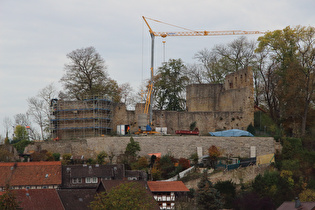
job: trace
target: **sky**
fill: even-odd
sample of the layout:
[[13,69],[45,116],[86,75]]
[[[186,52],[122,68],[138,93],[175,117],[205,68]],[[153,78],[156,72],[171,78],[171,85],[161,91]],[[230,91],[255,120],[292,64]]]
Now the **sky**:
[[[74,50],[93,46],[105,61],[109,76],[120,84],[129,83],[136,92],[141,84],[150,77],[150,64],[151,40],[148,29],[141,16],[144,16],[179,26],[195,30],[246,30],[271,31],[299,25],[306,26],[315,26],[315,0],[267,0],[263,1],[251,0],[193,0],[61,0],[0,0],[0,135],[4,136],[3,118],[8,117],[13,121],[14,114],[25,113],[28,108],[27,99],[37,95],[40,90],[52,83],[61,91],[63,85],[59,82],[64,73],[64,65],[69,62],[66,55]],[[193,55],[204,48],[210,49],[219,44],[227,44],[237,38],[236,36],[207,37],[166,37],[164,48],[160,37],[155,37],[154,66],[155,71],[164,60],[181,58],[185,64],[197,63]],[[154,31],[160,32],[169,31],[182,31],[181,29],[171,28],[166,25],[148,21]],[[248,40],[257,39],[259,35],[249,35]]]

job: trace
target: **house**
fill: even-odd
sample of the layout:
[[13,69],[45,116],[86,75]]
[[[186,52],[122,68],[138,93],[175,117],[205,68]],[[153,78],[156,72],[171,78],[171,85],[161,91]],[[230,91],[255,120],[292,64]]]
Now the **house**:
[[39,162],[8,162],[0,163],[0,191],[3,191],[7,185],[12,189],[55,189],[61,186],[62,181],[61,162],[59,161],[48,161],[44,162]]
[[95,189],[100,183],[101,179],[106,180],[114,180],[118,179],[121,180],[125,178],[124,174],[125,172],[123,164],[107,165],[102,165],[96,164],[94,165],[81,164],[77,165],[68,165],[62,166],[62,188],[91,188]]
[[96,188],[101,180],[147,180],[147,175],[145,171],[135,170],[125,170],[124,165],[122,164],[98,165],[100,164],[91,165],[83,164],[76,165],[68,165],[62,166],[62,189],[71,188],[73,189],[78,188]]
[[94,199],[94,196],[96,193],[95,189],[59,189],[57,191],[63,205],[66,210],[84,210],[89,209],[90,201],[91,203]]
[[158,202],[160,209],[175,209],[175,202],[176,202],[180,199],[184,198],[185,199],[189,190],[184,184],[182,181],[148,181],[147,183],[150,190],[153,194],[154,195],[154,199]]
[[56,190],[57,189],[19,189],[17,190],[13,190],[14,195],[15,194],[17,202],[19,202],[19,206],[23,209],[34,210],[52,210],[50,209],[59,210],[63,210],[65,209],[62,203]]

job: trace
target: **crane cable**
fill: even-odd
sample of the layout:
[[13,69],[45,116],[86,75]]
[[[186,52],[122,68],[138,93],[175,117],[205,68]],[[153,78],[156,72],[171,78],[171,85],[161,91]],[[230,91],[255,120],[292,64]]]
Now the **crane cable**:
[[174,27],[179,28],[185,30],[191,31],[194,32],[195,30],[190,29],[179,26],[172,24],[171,24],[161,21],[147,17],[144,18],[160,23],[168,25]]

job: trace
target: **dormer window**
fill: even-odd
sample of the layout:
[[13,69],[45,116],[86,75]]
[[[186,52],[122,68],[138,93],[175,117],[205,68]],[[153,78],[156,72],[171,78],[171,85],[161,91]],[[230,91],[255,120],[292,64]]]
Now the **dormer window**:
[[98,183],[98,178],[96,177],[86,177],[85,179],[85,183]]
[[72,178],[72,183],[75,184],[81,184],[82,182],[82,178]]

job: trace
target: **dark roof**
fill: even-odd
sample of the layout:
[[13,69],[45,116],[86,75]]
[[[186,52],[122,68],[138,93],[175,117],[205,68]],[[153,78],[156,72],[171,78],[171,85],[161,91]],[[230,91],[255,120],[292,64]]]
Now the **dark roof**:
[[91,165],[82,164],[78,165],[69,165],[63,166],[63,173],[68,172],[66,171],[71,171],[71,177],[74,178],[93,177],[103,177],[101,178],[109,177],[109,178],[114,176],[114,174],[117,179],[123,179],[124,175],[124,165],[97,165],[99,164]]
[[16,196],[17,201],[20,202],[19,205],[22,209],[35,210],[52,210],[50,209],[59,210],[64,210],[64,208],[55,189],[20,189],[18,190],[13,190],[13,192]]
[[94,189],[60,189],[62,190],[57,190],[57,191],[62,202],[66,210],[83,210],[90,209],[87,207],[91,204],[89,203],[94,200],[94,196],[96,192],[96,190]]
[[129,177],[137,177],[139,181],[140,180],[145,180],[146,182],[147,178],[147,173],[145,171],[141,170],[126,170],[125,172],[125,176],[128,180]]
[[17,186],[38,185],[59,185],[62,183],[61,174],[61,161],[48,161],[44,162],[42,161],[40,162],[34,162],[0,163],[0,186],[5,186],[7,182],[12,186]]
[[104,188],[106,192],[108,192],[113,188],[121,184],[125,183],[134,182],[138,183],[144,187],[144,188],[148,189],[146,181],[141,181],[125,180],[101,180],[101,181],[97,189],[98,192],[101,192],[98,190],[102,188],[100,188],[101,185],[103,190]]
[[182,181],[148,181],[148,185],[152,193],[153,192],[188,192],[189,190]]

